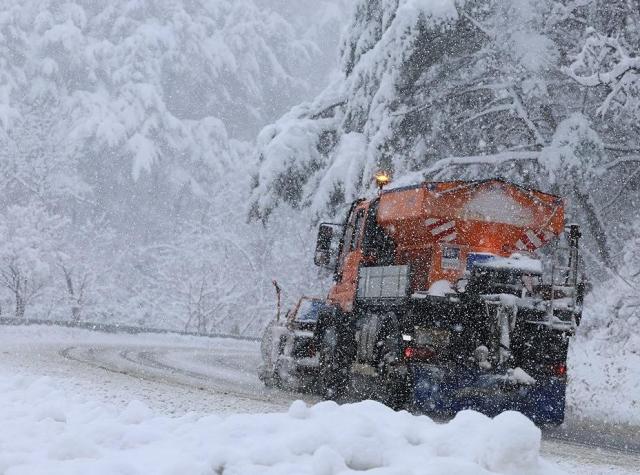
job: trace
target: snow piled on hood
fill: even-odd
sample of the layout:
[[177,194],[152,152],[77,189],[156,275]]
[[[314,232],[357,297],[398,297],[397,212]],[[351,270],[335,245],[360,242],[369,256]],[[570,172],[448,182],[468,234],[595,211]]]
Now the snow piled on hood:
[[414,416],[406,412],[397,413],[382,405],[371,401],[341,406],[328,401],[309,408],[301,401],[294,402],[287,413],[222,416],[190,414],[176,418],[157,414],[140,402],[133,400],[123,407],[105,406],[64,391],[60,382],[47,378],[2,377],[0,381],[0,422],[4,430],[0,433],[0,472],[15,474],[153,474],[187,473],[192,474],[333,474],[372,470],[379,474],[541,474],[550,475],[564,472],[539,457],[541,431],[520,413],[508,412],[492,419],[471,411],[460,412],[449,424],[437,424],[425,416]]

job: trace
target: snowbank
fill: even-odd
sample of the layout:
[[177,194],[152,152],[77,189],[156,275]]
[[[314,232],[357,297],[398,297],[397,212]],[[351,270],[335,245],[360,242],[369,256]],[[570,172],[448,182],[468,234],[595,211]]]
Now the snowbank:
[[615,298],[621,292],[617,290],[609,293],[595,292],[588,299],[584,317],[575,339],[571,343],[568,357],[569,373],[569,390],[567,396],[567,406],[572,413],[579,418],[599,420],[613,424],[628,424],[640,427],[640,337],[637,332],[639,320],[634,315],[628,316],[613,308],[617,302]]
[[394,412],[382,405],[371,401],[342,406],[327,402],[309,408],[301,401],[294,402],[287,413],[222,416],[189,414],[181,417],[158,416],[140,402],[132,401],[125,408],[101,405],[60,389],[60,382],[47,378],[1,377],[0,382],[0,423],[3,429],[0,433],[0,472],[13,475],[30,474],[227,474],[332,474],[371,470],[378,474],[404,473],[437,474],[546,474],[563,473],[539,457],[541,433],[530,421],[517,413],[506,413],[492,420],[475,412],[463,412],[448,424],[438,425],[426,417]]
[[640,240],[630,240],[625,248],[624,263],[618,275],[596,287],[586,296],[584,316],[575,338],[571,343],[568,360],[569,370],[569,391],[567,395],[567,407],[577,417],[599,420],[613,424],[624,423],[640,427],[640,336],[638,331],[640,324],[640,298],[637,289],[639,284],[637,251]]
[[569,389],[567,395],[567,407],[572,414],[578,418],[601,421],[611,424],[627,424],[640,427],[640,354],[604,337],[604,330],[594,332],[595,338],[580,333],[571,344],[568,358],[569,372]]

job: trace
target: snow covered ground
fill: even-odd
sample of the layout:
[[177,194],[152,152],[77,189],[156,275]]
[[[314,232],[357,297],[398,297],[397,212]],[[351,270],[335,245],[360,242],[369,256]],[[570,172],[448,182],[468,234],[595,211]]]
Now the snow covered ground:
[[378,474],[391,473],[631,474],[640,472],[640,456],[565,442],[546,437],[541,446],[541,432],[523,417],[512,412],[492,420],[472,412],[463,413],[447,424],[436,424],[427,417],[393,412],[377,403],[367,402],[339,407],[332,403],[319,403],[315,397],[265,389],[257,380],[258,346],[255,342],[160,335],[107,335],[80,330],[39,327],[22,328],[0,327],[0,426],[0,473],[12,474],[101,473],[143,474],[200,473],[248,474],[257,473],[318,474],[349,473],[366,470]]
[[[45,375],[63,383],[73,393],[79,393],[102,403],[115,403],[122,406],[135,398],[159,413],[182,415],[188,412],[210,413],[271,412],[286,408],[292,399],[290,395],[266,389],[257,379],[256,370],[260,360],[258,343],[245,341],[188,337],[172,335],[114,335],[75,329],[39,326],[29,327],[0,327],[0,374]],[[167,360],[175,366],[166,366]]]
[[567,404],[574,416],[578,418],[594,419],[613,424],[628,424],[640,427],[640,354],[622,343],[606,338],[598,338],[599,334],[596,333],[589,338],[578,335],[570,350],[568,361],[570,372]]
[[332,474],[378,469],[377,473],[437,473],[480,474],[485,473],[558,474],[562,471],[539,458],[540,432],[530,421],[516,413],[507,413],[493,420],[472,412],[462,413],[447,425],[436,424],[426,417],[394,412],[378,403],[367,402],[339,407],[336,403],[322,403],[310,408],[302,401],[295,401],[285,413],[222,416],[194,414],[172,417],[155,413],[141,402],[134,400],[121,407],[98,403],[61,389],[56,379],[2,376],[0,380],[0,403],[4,409],[2,417],[0,472],[10,474],[179,474],[247,474],[260,473],[283,474]]
[[[626,281],[640,276],[637,272],[637,267],[630,265],[625,271],[628,278],[621,283],[612,280],[608,284],[596,289],[587,297],[584,317],[577,334],[571,345],[568,360],[569,370],[569,383],[568,404],[575,416],[604,421],[615,424],[626,423],[640,427],[640,340],[638,310],[638,291],[629,296]],[[637,255],[637,244],[633,252]],[[628,259],[631,263],[631,251]]]

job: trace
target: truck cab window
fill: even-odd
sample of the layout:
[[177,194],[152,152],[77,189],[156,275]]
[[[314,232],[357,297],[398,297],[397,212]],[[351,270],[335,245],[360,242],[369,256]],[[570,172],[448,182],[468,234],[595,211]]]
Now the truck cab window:
[[336,267],[336,272],[335,276],[338,281],[341,277],[341,271],[346,255],[350,252],[354,231],[354,215],[352,214],[347,223],[345,228],[344,233],[343,239],[340,248],[340,253],[338,263]]
[[341,278],[342,273],[341,270],[347,255],[354,250],[355,250],[358,244],[358,240],[361,233],[362,223],[364,220],[364,210],[361,209],[354,214],[352,214],[345,229],[343,242],[340,253],[338,265],[336,267],[336,272],[335,277],[338,282]]
[[362,229],[364,224],[365,218],[364,220],[365,214],[363,209],[358,211],[356,216],[355,221],[353,228],[353,232],[351,241],[349,249],[352,251],[358,247],[360,239],[362,235]]

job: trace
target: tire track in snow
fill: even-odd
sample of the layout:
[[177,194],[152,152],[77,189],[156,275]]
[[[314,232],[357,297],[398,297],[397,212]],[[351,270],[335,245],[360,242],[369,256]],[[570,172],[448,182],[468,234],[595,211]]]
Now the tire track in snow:
[[[169,386],[176,386],[205,391],[213,395],[217,394],[237,398],[244,400],[270,404],[279,409],[286,409],[295,398],[292,394],[263,387],[256,376],[256,385],[244,388],[230,378],[220,378],[209,373],[203,373],[171,365],[158,360],[159,354],[155,351],[135,349],[124,350],[111,347],[98,348],[73,346],[65,348],[59,352],[62,357],[106,371],[121,374],[135,379],[139,378]],[[298,395],[300,399],[305,395]]]

